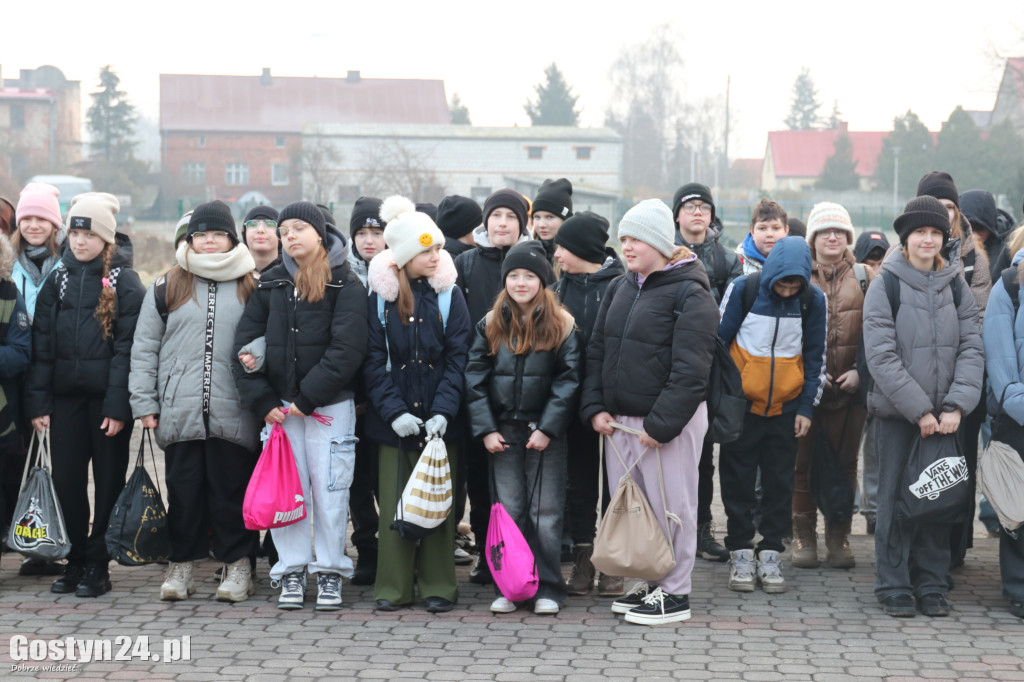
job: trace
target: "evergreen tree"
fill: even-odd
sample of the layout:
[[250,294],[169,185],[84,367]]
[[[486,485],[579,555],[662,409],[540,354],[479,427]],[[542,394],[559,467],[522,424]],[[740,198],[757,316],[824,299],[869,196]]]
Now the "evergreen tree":
[[134,106],[127,100],[127,93],[118,89],[120,79],[108,64],[101,69],[99,77],[101,89],[90,94],[93,102],[87,113],[87,128],[90,135],[90,147],[94,158],[108,162],[120,162],[133,159],[136,142],[133,138],[137,117]]
[[793,94],[789,113],[784,122],[789,130],[808,130],[816,128],[821,122],[818,112],[820,104],[817,98],[818,94],[816,90],[808,68],[804,67],[796,79],[793,86]]
[[856,172],[857,163],[854,159],[852,142],[848,134],[844,132],[836,136],[833,154],[826,161],[822,173],[816,184],[816,188],[839,191],[857,189],[859,185],[859,178]]
[[536,97],[536,102],[527,101],[524,108],[531,120],[531,124],[535,126],[541,125],[574,126],[578,125],[579,111],[575,108],[579,96],[573,95],[563,76],[554,62],[545,71],[546,82],[535,85]]
[[893,188],[896,148],[899,148],[899,182],[898,186],[900,197],[914,196],[918,182],[925,173],[935,169],[934,147],[932,134],[913,111],[908,110],[904,115],[895,118],[892,132],[883,140],[881,151],[878,158],[875,176],[881,191],[889,191]]
[[1020,187],[1024,187],[1024,140],[1016,130],[1011,119],[1007,118],[990,130],[982,145],[983,156],[979,166],[982,174],[976,187],[988,189],[997,196],[1005,193],[1011,200],[1011,205],[1019,206]]
[[461,101],[458,93],[454,93],[450,105],[450,120],[452,124],[467,125],[471,125],[468,109]]
[[985,165],[982,158],[985,154],[982,143],[981,132],[970,115],[958,105],[943,125],[936,138],[935,168],[950,172],[960,191],[978,187],[989,188],[984,185]]

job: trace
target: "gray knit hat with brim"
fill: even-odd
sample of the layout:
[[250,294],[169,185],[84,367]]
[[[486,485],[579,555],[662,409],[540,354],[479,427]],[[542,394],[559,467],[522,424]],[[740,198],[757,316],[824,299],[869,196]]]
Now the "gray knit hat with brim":
[[658,199],[647,199],[637,204],[626,212],[619,224],[618,231],[619,238],[628,236],[648,244],[654,248],[667,258],[671,259],[676,247],[674,241],[675,232],[673,219],[671,211],[665,203]]

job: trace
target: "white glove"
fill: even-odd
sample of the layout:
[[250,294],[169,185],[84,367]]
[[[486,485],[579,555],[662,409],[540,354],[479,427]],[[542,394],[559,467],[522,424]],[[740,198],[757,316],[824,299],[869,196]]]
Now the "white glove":
[[400,438],[410,437],[418,434],[424,422],[410,413],[404,413],[398,417],[391,423],[391,427]]
[[440,415],[436,415],[427,420],[425,427],[427,438],[438,437],[443,437],[446,431],[447,423],[446,417]]

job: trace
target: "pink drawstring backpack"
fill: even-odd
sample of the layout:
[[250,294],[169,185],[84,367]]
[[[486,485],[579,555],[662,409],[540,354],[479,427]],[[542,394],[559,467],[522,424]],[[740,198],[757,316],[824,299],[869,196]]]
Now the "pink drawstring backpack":
[[538,575],[534,556],[522,532],[501,503],[492,504],[485,548],[487,562],[494,580],[503,596],[512,601],[524,601],[534,597],[538,589]]

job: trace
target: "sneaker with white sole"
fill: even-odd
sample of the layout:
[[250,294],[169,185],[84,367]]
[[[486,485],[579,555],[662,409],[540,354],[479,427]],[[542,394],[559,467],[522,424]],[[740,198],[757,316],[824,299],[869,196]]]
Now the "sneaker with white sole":
[[782,564],[777,551],[769,550],[762,550],[758,553],[757,568],[757,576],[758,582],[765,593],[785,593],[787,588],[785,581],[781,573],[781,568]]
[[755,575],[756,564],[753,550],[749,549],[730,551],[731,558],[729,562],[731,566],[728,589],[740,592],[754,592],[756,582]]
[[653,625],[666,624],[688,620],[691,616],[688,595],[671,595],[666,593],[658,586],[644,598],[643,604],[628,611],[625,615],[625,621],[636,624]]
[[160,601],[176,601],[185,600],[195,592],[193,577],[194,562],[173,562],[169,563],[165,579],[160,590]]
[[455,565],[469,565],[473,563],[473,556],[460,547],[456,546],[454,549],[454,561]]
[[623,596],[616,599],[611,606],[611,612],[619,614],[625,614],[631,609],[641,605],[652,589],[646,582],[638,582]]
[[304,596],[306,588],[306,576],[305,571],[298,571],[286,574],[280,579],[281,593],[278,602],[278,609],[291,610],[303,608]]
[[558,613],[560,608],[557,602],[553,600],[545,598],[538,598],[535,603],[534,608],[534,613],[537,615],[554,615]]
[[499,596],[490,604],[490,611],[493,613],[509,613],[514,612],[517,608],[516,604],[503,596]]
[[222,580],[216,595],[216,600],[224,602],[243,602],[256,591],[253,582],[251,572],[251,563],[248,557],[243,558],[226,565],[225,569],[222,574]]
[[322,572],[317,574],[317,581],[318,593],[316,605],[316,610],[321,611],[334,611],[340,609],[342,604],[341,589],[341,575],[331,572]]

